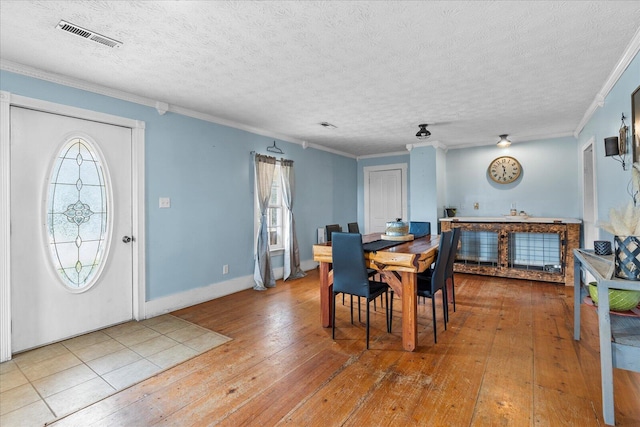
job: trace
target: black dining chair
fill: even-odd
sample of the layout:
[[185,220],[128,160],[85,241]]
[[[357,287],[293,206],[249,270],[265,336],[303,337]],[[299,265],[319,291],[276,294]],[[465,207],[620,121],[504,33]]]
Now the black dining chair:
[[[388,285],[382,282],[370,281],[366,267],[361,235],[353,233],[341,233],[337,232],[333,234],[332,247],[333,273],[333,300],[332,323],[332,338],[335,339],[335,317],[336,307],[335,300],[338,293],[366,298],[366,348],[369,349],[370,309],[370,302],[379,296],[385,294],[387,298],[387,307],[386,314],[387,332],[391,332],[391,321],[392,311],[388,299]],[[353,323],[353,308],[351,308],[351,319]]]
[[330,224],[332,225],[327,225],[325,226],[326,234],[326,238],[327,242],[331,242],[332,240],[332,234],[335,232],[342,232],[342,227],[338,224]]
[[[359,234],[359,227],[357,222],[347,223],[348,233],[354,233]],[[374,269],[367,269],[369,276],[372,277],[379,273]],[[361,322],[360,300],[358,298],[358,318]],[[374,299],[374,311],[377,311],[376,301]],[[344,305],[345,300],[344,299],[344,295],[343,293],[342,304]],[[353,297],[351,297],[351,303],[353,306]],[[380,277],[377,278],[380,279]]]
[[409,221],[409,234],[413,234],[415,238],[426,236],[431,234],[431,227],[430,222]]
[[437,333],[436,306],[435,297],[437,292],[441,290],[443,309],[444,329],[447,330],[448,312],[448,306],[445,277],[446,273],[447,261],[449,257],[452,240],[452,231],[441,232],[435,267],[430,274],[417,274],[417,295],[426,298],[430,298],[432,302],[432,317],[434,336],[434,343],[437,343]]
[[354,223],[349,223],[347,224],[349,233],[360,233],[359,228],[359,226],[357,222],[352,222]]
[[460,240],[461,228],[453,228],[452,231],[451,246],[447,263],[446,271],[445,276],[445,283],[451,282],[451,298],[453,305],[453,311],[456,311],[455,291],[454,274],[454,265],[457,254],[458,246]]

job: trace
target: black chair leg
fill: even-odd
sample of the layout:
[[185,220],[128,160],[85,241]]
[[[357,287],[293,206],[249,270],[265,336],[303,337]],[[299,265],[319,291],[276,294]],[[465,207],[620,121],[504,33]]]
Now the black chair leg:
[[443,313],[444,323],[444,327],[445,331],[447,329],[448,317],[448,302],[447,293],[443,291],[442,295]]
[[350,306],[351,320],[351,324],[353,324],[353,295],[350,295]]
[[[389,300],[389,291],[385,292],[385,299],[387,310],[386,308],[387,328],[387,332],[391,334],[392,328],[392,313],[389,309],[390,305]],[[392,300],[391,303],[392,305]]]
[[435,297],[433,297],[431,298],[432,302],[432,307],[433,325],[434,339],[434,343],[437,343],[437,330],[436,315],[436,311],[435,304],[436,306]]
[[451,279],[452,299],[454,312],[456,311],[455,291],[455,285],[453,275],[451,278]]
[[369,348],[369,327],[370,319],[369,304],[369,300],[367,297],[366,321],[366,345],[367,351]]
[[393,288],[391,291],[391,300],[387,306],[389,310],[389,332],[390,334],[392,330],[393,332]]
[[335,340],[335,314],[336,308],[335,303],[336,299],[336,295],[334,292],[333,297],[332,316],[332,339]]
[[361,300],[359,296],[358,299],[358,319],[361,324],[361,304],[360,300]]

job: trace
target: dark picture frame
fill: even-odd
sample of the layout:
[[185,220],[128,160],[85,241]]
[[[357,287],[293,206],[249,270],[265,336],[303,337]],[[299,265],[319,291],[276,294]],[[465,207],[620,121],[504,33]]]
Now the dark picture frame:
[[640,162],[640,85],[632,94],[631,99],[632,114],[631,121],[632,130],[631,134],[632,156],[632,163]]

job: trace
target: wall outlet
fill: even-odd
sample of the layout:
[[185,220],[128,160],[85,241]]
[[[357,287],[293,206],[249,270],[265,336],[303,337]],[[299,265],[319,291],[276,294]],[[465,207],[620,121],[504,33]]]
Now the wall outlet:
[[476,202],[474,204],[474,210],[479,210],[479,204],[480,203]]
[[225,275],[229,273],[229,266],[225,264],[224,266],[223,264],[223,275]]
[[159,200],[159,208],[170,208],[171,206],[171,201],[169,197],[160,197]]

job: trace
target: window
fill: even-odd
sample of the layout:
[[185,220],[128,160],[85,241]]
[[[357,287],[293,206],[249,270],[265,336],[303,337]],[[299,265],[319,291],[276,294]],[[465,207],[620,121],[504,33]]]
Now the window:
[[[267,229],[269,240],[269,245],[270,251],[284,250],[283,233],[283,223],[284,213],[286,208],[283,201],[282,192],[282,186],[280,174],[280,165],[276,164],[274,175],[271,187],[271,193],[269,201],[269,205],[267,211]],[[257,199],[254,201],[255,207],[255,220],[256,236],[259,231],[260,221],[260,214]]]
[[269,205],[267,219],[269,240],[270,250],[276,250],[283,249],[283,203],[281,182],[280,173],[280,165],[276,165],[274,176],[272,183],[271,196],[269,201]]
[[51,259],[59,277],[67,288],[77,291],[85,290],[96,281],[102,268],[108,242],[108,219],[110,202],[106,179],[102,163],[97,153],[89,142],[81,138],[73,138],[62,148],[51,171],[47,196],[47,212],[46,216],[48,237]]

